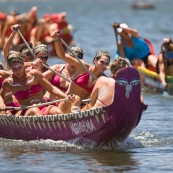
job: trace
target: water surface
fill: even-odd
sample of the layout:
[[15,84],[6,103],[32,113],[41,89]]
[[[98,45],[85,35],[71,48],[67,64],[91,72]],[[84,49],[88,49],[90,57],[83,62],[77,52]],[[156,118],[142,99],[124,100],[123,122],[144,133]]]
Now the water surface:
[[[19,141],[4,139],[0,138],[0,172],[6,172],[10,173],[17,172],[38,172],[42,173],[53,172],[121,172],[145,173],[152,172],[154,173],[173,172],[173,144],[172,129],[173,115],[172,98],[164,98],[160,95],[153,93],[149,93],[143,92],[145,102],[149,105],[147,111],[143,113],[142,119],[137,127],[126,141],[117,144],[114,140],[107,144],[103,144],[96,146],[90,141],[85,141],[82,139],[76,139],[68,142],[47,140],[37,141]],[[131,8],[132,0],[76,0],[22,1],[4,0],[0,2],[0,9],[8,13],[11,9],[21,12],[27,12],[33,6],[37,5],[39,17],[43,17],[43,13],[56,13],[66,11],[68,20],[73,26],[76,31],[74,37],[76,42],[84,51],[85,55],[84,57],[87,62],[91,63],[96,52],[100,50],[107,50],[111,55],[113,60],[114,54],[116,47],[114,32],[111,26],[112,22],[125,22],[131,27],[136,28],[139,32],[141,36],[150,39],[154,46],[157,55],[159,52],[163,37],[173,37],[173,25],[172,21],[173,17],[173,0],[151,0],[146,2],[154,3],[156,8],[152,10],[135,10]],[[63,62],[55,57],[49,59],[49,64],[61,63]],[[0,60],[4,60],[2,54]]]

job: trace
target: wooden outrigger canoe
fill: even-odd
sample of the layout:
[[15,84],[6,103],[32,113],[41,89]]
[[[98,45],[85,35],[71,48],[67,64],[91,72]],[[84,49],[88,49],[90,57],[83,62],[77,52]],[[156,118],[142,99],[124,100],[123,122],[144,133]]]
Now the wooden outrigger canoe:
[[73,113],[58,115],[36,116],[26,116],[4,115],[0,114],[0,137],[11,139],[24,140],[36,140],[43,139],[62,140],[66,141],[80,137],[91,140],[98,144],[99,143],[105,141],[110,141],[111,139],[115,139],[118,141],[122,141],[128,137],[133,129],[137,126],[141,118],[142,112],[147,109],[147,105],[143,104],[140,99],[141,91],[140,79],[139,72],[135,68],[131,67],[125,67],[119,71],[116,77],[116,81],[115,90],[110,92],[114,93],[113,101],[111,105],[104,107],[100,107],[95,109],[91,109],[83,112],[77,113]]
[[[139,67],[138,66],[138,70],[140,74],[141,80],[141,86],[146,88],[152,91],[152,92],[159,93],[161,94],[164,90],[164,88],[160,80],[159,76],[156,72],[150,71],[150,70]],[[166,90],[167,91],[169,95],[173,95],[173,77],[169,76],[167,76],[166,79],[168,84]]]

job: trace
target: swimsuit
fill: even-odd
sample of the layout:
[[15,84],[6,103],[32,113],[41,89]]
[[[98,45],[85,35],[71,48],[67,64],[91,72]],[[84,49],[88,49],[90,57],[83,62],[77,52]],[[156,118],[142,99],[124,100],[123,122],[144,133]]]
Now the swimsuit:
[[[51,101],[48,97],[44,96],[44,100],[47,102],[51,102],[52,100]],[[51,104],[57,106],[58,108],[59,102],[55,102],[57,103]]]
[[[22,100],[26,99],[31,95],[38,93],[42,90],[42,88],[38,83],[37,85],[33,85],[29,90],[21,90],[19,91],[14,94],[17,100]],[[49,105],[47,106],[42,106],[38,107],[41,111],[41,113],[42,115],[46,115],[46,112],[48,111],[46,111],[48,107],[50,107],[53,105]],[[22,109],[21,116],[24,116],[27,110],[27,109],[23,110]]]
[[[127,47],[123,41],[124,40],[121,40],[123,44],[124,48],[125,57],[130,60],[134,59],[132,58],[137,58],[141,59],[146,58],[146,56],[150,54],[150,48],[146,42],[141,38],[137,38],[133,36],[131,36],[131,38],[133,42],[133,47]],[[118,57],[118,51],[117,51],[115,56]]]
[[[55,75],[51,80],[52,81],[50,81],[52,85],[56,86],[58,88],[63,91],[67,91],[68,88],[61,87],[60,84],[60,76],[59,75]],[[65,67],[66,66],[64,66],[59,73],[62,74],[62,72]]]
[[[49,106],[50,108],[49,109],[54,105],[49,105],[47,106],[42,106],[38,107],[40,110],[42,115],[46,115],[47,109]],[[23,109],[20,115],[22,116],[25,116],[25,114],[28,109],[25,109],[24,111]]]
[[[19,107],[20,106],[18,102],[13,102],[6,104],[6,106]],[[12,115],[14,115],[18,112],[15,110],[9,110],[9,113],[10,111]]]
[[87,86],[89,82],[91,79],[90,73],[89,75],[87,72],[79,76],[75,79],[72,81],[80,87],[84,89],[88,92],[91,93],[94,87],[95,83],[90,87],[87,88]]
[[[17,100],[23,100],[27,99],[30,95],[33,95],[39,93],[42,89],[41,85],[39,84],[38,84],[31,86],[32,87],[28,90],[22,90],[18,91],[13,95],[15,96]],[[43,115],[47,115],[46,114],[47,107],[49,107],[49,104],[48,106],[43,106],[37,107],[41,110],[41,114]],[[24,116],[27,110],[26,108],[26,110],[22,110],[21,115],[22,116]],[[19,84],[12,84],[9,82],[10,85],[15,86],[22,86]],[[35,78],[33,78],[29,81],[31,81]],[[26,85],[28,82],[27,80],[27,82]],[[52,106],[51,104],[50,106]]]
[[38,83],[37,85],[33,85],[29,90],[22,90],[18,91],[13,95],[15,96],[17,100],[24,100],[28,98],[29,96],[37,93],[41,91],[42,89],[42,88]]

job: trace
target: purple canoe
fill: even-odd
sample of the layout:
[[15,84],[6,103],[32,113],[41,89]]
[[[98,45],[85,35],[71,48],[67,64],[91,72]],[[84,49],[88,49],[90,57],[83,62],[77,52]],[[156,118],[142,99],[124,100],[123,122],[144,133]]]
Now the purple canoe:
[[21,116],[9,115],[0,115],[0,137],[11,139],[30,140],[49,139],[56,140],[63,140],[67,141],[78,137],[82,137],[93,141],[97,143],[108,141],[114,138],[118,141],[122,141],[128,137],[133,129],[137,126],[141,118],[142,112],[148,107],[140,101],[141,90],[140,81],[140,77],[138,72],[135,68],[131,67],[125,67],[119,71],[116,77],[115,91],[111,91],[114,95],[114,99],[112,104],[106,107],[101,107],[93,109],[78,113],[74,113],[58,115],[36,116],[25,117]]

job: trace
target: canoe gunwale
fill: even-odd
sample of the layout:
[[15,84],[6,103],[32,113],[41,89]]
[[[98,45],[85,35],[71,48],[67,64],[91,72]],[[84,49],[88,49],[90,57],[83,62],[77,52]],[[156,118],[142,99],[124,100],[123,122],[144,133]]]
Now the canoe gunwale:
[[2,119],[6,119],[8,122],[8,120],[13,121],[31,122],[46,122],[61,121],[76,120],[80,119],[78,120],[84,119],[90,116],[91,117],[95,115],[101,114],[106,112],[105,111],[104,107],[97,107],[99,108],[92,109],[77,113],[62,114],[56,115],[50,115],[42,116],[44,115],[34,116],[19,116],[7,114],[0,114],[0,120]]

